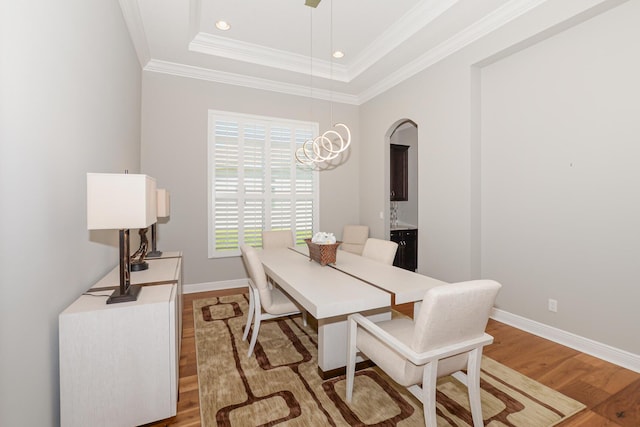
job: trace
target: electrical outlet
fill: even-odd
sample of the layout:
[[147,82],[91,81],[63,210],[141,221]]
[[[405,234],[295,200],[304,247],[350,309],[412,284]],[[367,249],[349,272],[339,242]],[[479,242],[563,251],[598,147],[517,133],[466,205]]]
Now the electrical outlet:
[[548,310],[555,313],[558,309],[558,304],[557,300],[553,299],[549,299],[548,302]]

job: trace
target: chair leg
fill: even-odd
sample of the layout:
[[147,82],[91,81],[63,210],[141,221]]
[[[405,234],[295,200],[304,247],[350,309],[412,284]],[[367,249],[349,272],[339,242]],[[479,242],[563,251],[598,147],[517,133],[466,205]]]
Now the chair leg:
[[254,313],[255,320],[248,352],[247,357],[251,357],[257,338],[260,326],[261,318],[261,305],[258,293],[256,291],[255,295],[254,308],[255,315]]
[[473,422],[474,427],[482,427],[484,424],[480,395],[480,373],[482,354],[482,347],[472,350],[469,354],[467,372],[467,385],[469,396],[470,405]]
[[244,342],[247,339],[252,319],[253,319],[254,309],[254,299],[255,299],[254,295],[254,291],[252,287],[250,285],[249,290],[249,308],[247,316],[247,320],[245,328],[242,339]]
[[437,425],[436,408],[436,389],[437,377],[438,361],[436,360],[424,365],[422,390],[423,392],[422,401],[425,421],[425,425],[430,427]]
[[347,357],[346,376],[346,401],[351,403],[354,383],[355,371],[356,354],[357,350],[356,345],[357,323],[349,318],[348,323]]
[[307,312],[304,310],[302,310],[302,314],[303,326],[306,327],[308,325],[307,320]]

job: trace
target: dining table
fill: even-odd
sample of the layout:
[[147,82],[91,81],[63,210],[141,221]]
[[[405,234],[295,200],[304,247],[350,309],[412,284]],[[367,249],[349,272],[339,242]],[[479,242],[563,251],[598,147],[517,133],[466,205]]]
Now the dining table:
[[[324,265],[310,259],[307,246],[295,246],[295,247],[259,250],[259,255],[267,276],[294,300],[309,314],[318,320],[318,370],[321,377],[325,379],[344,373],[347,359],[347,317],[354,313],[360,313],[374,322],[392,319],[392,306],[396,304],[414,303],[414,314],[418,311],[426,291],[436,286],[446,285],[446,282],[380,262],[342,250],[337,250],[335,263]],[[363,359],[359,358],[359,362],[367,364]]]

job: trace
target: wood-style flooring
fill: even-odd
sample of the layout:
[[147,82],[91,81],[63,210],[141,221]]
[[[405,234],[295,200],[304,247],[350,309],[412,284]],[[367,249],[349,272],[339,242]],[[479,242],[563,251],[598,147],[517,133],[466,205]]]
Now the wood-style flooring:
[[[640,427],[640,374],[634,372],[498,322],[491,319],[486,331],[496,339],[493,344],[485,348],[484,354],[505,365],[519,372],[585,404],[588,408],[558,426],[560,427],[612,427],[616,426],[629,427]],[[183,324],[183,333],[180,366],[180,374],[178,412],[176,417],[149,425],[154,427],[161,426],[190,427],[200,426],[200,416],[192,302],[196,299],[237,293],[241,290],[233,289],[184,295]]]

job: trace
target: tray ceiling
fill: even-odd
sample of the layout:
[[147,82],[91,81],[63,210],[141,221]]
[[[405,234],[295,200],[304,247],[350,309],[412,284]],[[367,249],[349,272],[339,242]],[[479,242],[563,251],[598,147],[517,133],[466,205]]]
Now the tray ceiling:
[[[142,67],[146,70],[307,96],[321,98],[356,104],[360,104],[519,16],[546,0],[376,0],[322,0],[316,8],[305,6],[305,0],[119,0]],[[229,31],[220,31],[214,24],[219,20],[227,21],[232,27]],[[342,59],[331,59],[332,47],[346,53]]]

